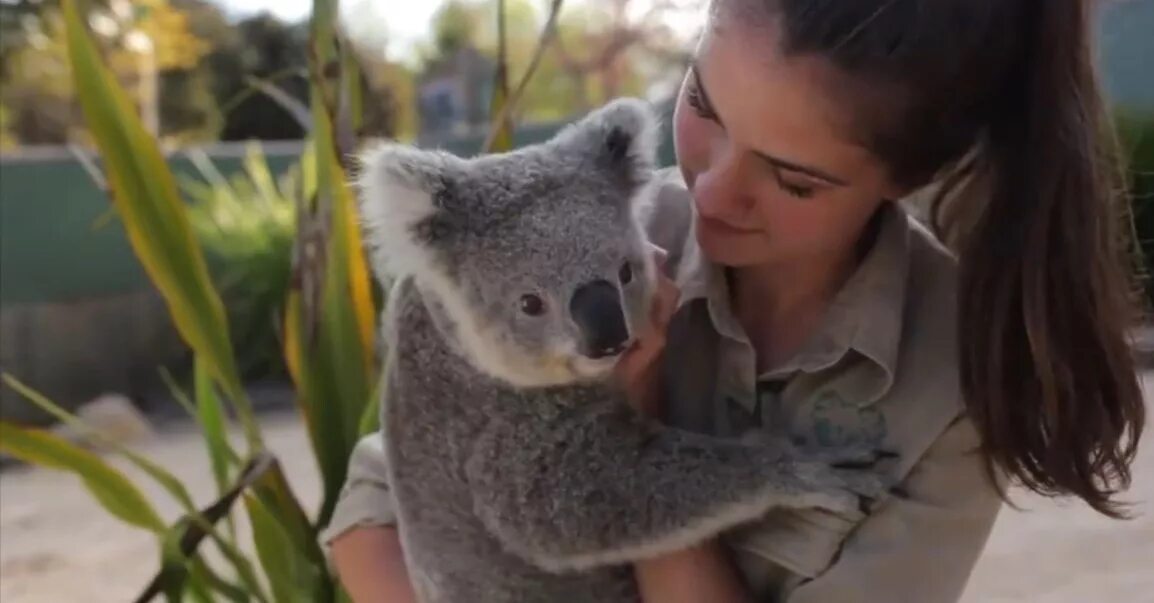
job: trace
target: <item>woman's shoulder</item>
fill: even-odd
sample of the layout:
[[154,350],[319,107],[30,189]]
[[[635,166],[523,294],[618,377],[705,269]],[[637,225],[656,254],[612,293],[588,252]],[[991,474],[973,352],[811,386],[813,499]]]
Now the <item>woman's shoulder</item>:
[[883,405],[904,417],[910,428],[901,438],[915,458],[931,447],[964,412],[959,373],[957,317],[958,264],[954,256],[933,234],[929,228],[915,217],[903,214],[902,219],[906,220],[906,260],[905,290],[901,312],[899,343],[894,365],[893,381]]
[[958,275],[958,263],[954,254],[935,236],[930,227],[915,217],[907,215],[907,254],[908,260],[905,303],[907,320],[904,331],[910,339],[907,343],[917,348],[932,347],[934,353],[946,354],[942,359],[947,366],[954,363],[946,350],[952,350],[956,338]]

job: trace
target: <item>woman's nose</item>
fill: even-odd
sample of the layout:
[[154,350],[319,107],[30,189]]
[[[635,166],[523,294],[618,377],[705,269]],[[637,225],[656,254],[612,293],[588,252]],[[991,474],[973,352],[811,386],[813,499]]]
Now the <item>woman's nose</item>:
[[696,176],[693,195],[699,213],[707,217],[732,220],[745,214],[748,209],[741,183],[740,167],[731,153],[715,153],[710,167]]

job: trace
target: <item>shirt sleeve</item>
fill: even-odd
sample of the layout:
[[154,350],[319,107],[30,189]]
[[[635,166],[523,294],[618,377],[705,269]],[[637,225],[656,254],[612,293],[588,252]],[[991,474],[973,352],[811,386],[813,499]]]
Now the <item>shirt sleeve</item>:
[[358,441],[351,454],[348,474],[339,496],[330,522],[321,535],[322,542],[327,546],[336,538],[354,527],[374,525],[394,525],[396,520],[393,502],[388,483],[384,454],[382,434],[378,431],[364,436]]
[[839,556],[827,570],[810,580],[804,581],[784,599],[786,603],[896,602],[951,603],[959,600],[990,533],[1003,501],[988,480],[977,451],[979,440],[975,427],[969,419],[959,419],[947,429],[911,471],[902,487],[904,493],[887,500],[847,538]]

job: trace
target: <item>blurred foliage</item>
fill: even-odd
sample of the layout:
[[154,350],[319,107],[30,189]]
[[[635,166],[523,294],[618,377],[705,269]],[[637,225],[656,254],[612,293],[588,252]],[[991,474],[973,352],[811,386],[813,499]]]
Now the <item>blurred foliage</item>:
[[[165,146],[189,146],[217,141],[296,140],[307,134],[299,120],[266,90],[271,84],[280,94],[304,106],[310,93],[307,81],[309,27],[307,22],[287,23],[265,12],[230,21],[215,0],[88,0],[81,5],[104,59],[137,104],[151,130],[154,122]],[[618,95],[645,95],[656,87],[668,90],[675,86],[689,46],[670,31],[665,13],[699,9],[704,0],[606,0],[574,4],[560,12],[557,40],[539,58],[535,76],[523,92],[512,118],[530,121],[566,120]],[[12,115],[11,138],[21,144],[90,143],[71,85],[61,39],[60,0],[6,0],[0,3],[0,84],[0,101]],[[359,79],[364,99],[363,135],[411,139],[422,132],[417,99],[420,84],[434,71],[452,70],[456,53],[476,51],[489,58],[497,56],[496,0],[448,0],[437,10],[427,38],[419,43],[414,60],[403,61],[385,55],[382,44],[356,51],[363,76]],[[516,80],[528,69],[535,52],[537,33],[544,28],[548,2],[537,0],[509,0],[502,5],[506,23],[505,52],[508,76]],[[479,116],[468,123],[483,123],[484,101],[471,99]],[[357,27],[376,39],[384,35],[361,22]],[[155,49],[153,54],[134,51],[144,40]],[[380,9],[378,20],[388,23],[387,9]]]
[[298,102],[308,103],[308,84],[306,76],[308,32],[304,24],[288,24],[268,14],[260,14],[243,20],[236,24],[231,38],[217,46],[209,60],[209,65],[215,77],[217,101],[227,115],[219,135],[221,140],[232,141],[253,138],[267,140],[303,138],[305,130],[292,115],[246,84],[245,77],[270,82]]
[[[674,86],[688,58],[688,46],[666,25],[670,14],[700,9],[702,0],[608,0],[567,5],[559,14],[556,41],[547,48],[514,114],[518,119],[547,121],[572,118],[616,96],[626,95],[645,96],[650,86]],[[418,49],[418,73],[466,48],[474,48],[489,56],[496,56],[498,34],[493,16],[495,9],[495,0],[447,0],[434,15],[429,38]],[[527,69],[546,18],[540,7],[549,3],[529,0],[509,0],[505,7],[507,26],[506,53],[510,78],[518,78]]]
[[0,103],[0,151],[9,151],[14,149],[18,144],[16,136],[12,133],[12,120],[11,113],[6,105]]
[[1126,183],[1132,202],[1134,226],[1145,270],[1144,287],[1148,298],[1154,308],[1154,221],[1154,111],[1119,108],[1115,113],[1114,117],[1125,162],[1127,176]]
[[[308,32],[307,23],[289,24],[263,12],[231,23],[216,2],[209,0],[91,0],[81,5],[88,10],[87,20],[103,58],[146,117],[146,124],[155,121],[165,146],[188,146],[216,141],[295,140],[305,135],[301,125],[280,102],[257,90],[253,82],[268,82],[299,103],[308,104],[307,64]],[[90,143],[73,89],[64,47],[60,0],[7,0],[0,4],[0,102],[10,114],[10,142],[22,144]],[[391,137],[416,132],[411,72],[383,57],[363,57],[364,67],[378,72],[362,80],[365,93],[378,101],[366,106],[366,127],[369,134]],[[154,53],[139,51],[151,45]]]
[[[0,99],[12,112],[13,134],[23,144],[57,144],[75,140],[87,141],[69,70],[62,13],[58,0],[0,5],[5,25],[5,52],[0,61],[0,75],[3,79]],[[120,84],[132,92],[138,108],[152,110],[158,96],[150,95],[151,78],[159,78],[164,74],[187,71],[203,58],[208,49],[206,43],[191,32],[187,16],[164,0],[109,0],[90,4],[90,19],[99,49]],[[205,105],[197,108],[195,103],[206,98],[187,93],[163,95],[171,107],[169,113],[206,111]],[[198,138],[212,137],[210,132]]]
[[221,294],[227,313],[242,377],[286,377],[280,330],[284,320],[284,304],[290,288],[292,269],[291,260],[295,234],[295,209],[302,194],[301,165],[307,165],[307,158],[278,177],[273,176],[259,144],[249,143],[242,171],[225,176],[202,151],[193,151],[190,155],[200,174],[199,178],[181,178],[182,188],[190,202],[189,215],[198,240],[205,246],[214,282]]
[[106,59],[114,71],[131,71],[140,60],[131,55],[140,54],[140,51],[133,51],[130,36],[138,32],[146,37],[158,71],[193,69],[209,49],[208,44],[192,32],[187,14],[166,0],[113,0],[110,4],[115,8],[107,13],[97,12],[89,18],[93,28],[113,42],[117,51]]

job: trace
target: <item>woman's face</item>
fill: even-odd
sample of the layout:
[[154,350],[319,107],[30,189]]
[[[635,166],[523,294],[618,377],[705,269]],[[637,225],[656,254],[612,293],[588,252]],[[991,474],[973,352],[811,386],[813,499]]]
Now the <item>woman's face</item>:
[[846,125],[851,123],[841,106],[854,100],[830,97],[830,68],[814,57],[785,57],[778,51],[773,28],[746,26],[726,17],[724,8],[714,12],[680,90],[674,117],[674,137],[678,162],[698,209],[697,238],[704,254],[716,263],[734,267],[783,263],[837,261],[847,254],[882,201],[900,194],[887,183],[884,168],[867,150],[853,143]]

